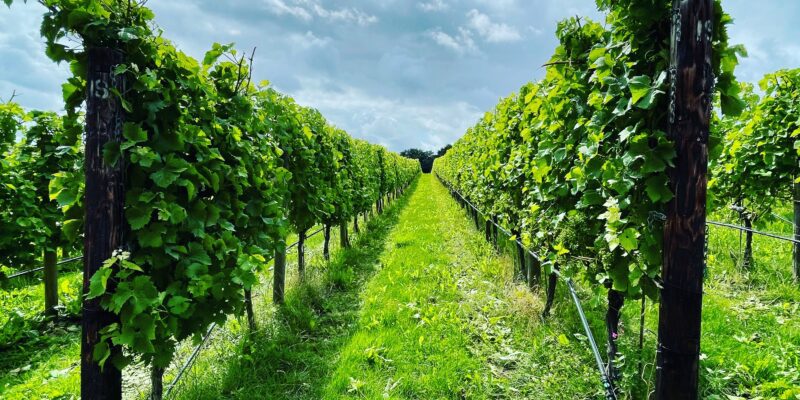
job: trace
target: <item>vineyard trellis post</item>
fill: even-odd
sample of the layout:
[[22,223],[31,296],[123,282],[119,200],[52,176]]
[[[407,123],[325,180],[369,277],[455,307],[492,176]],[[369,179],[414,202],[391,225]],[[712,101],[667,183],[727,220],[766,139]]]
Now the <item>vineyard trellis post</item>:
[[705,265],[706,200],[709,126],[711,114],[714,79],[712,61],[713,0],[674,0],[673,6],[670,60],[670,93],[668,135],[675,142],[676,156],[674,166],[669,171],[670,185],[675,197],[667,204],[667,214],[664,227],[661,302],[659,316],[656,385],[656,399],[698,399],[698,385],[703,280]]
[[[800,183],[794,183],[793,188],[793,198],[794,224],[793,231],[795,240],[800,240]],[[793,274],[796,283],[800,283],[800,244],[793,244]]]
[[[84,295],[89,293],[90,279],[112,255],[115,250],[123,249],[125,225],[124,208],[124,160],[121,156],[111,164],[104,156],[105,151],[121,141],[124,117],[121,101],[115,93],[124,93],[124,79],[114,74],[115,67],[123,62],[123,54],[117,50],[109,48],[89,48],[88,56],[85,161],[85,223],[83,289]],[[110,355],[102,368],[94,357],[95,346],[101,341],[101,330],[118,320],[114,313],[101,309],[100,298],[83,299],[81,358],[81,397],[85,400],[100,399],[104,400],[121,399],[122,389],[121,371],[115,367],[113,362],[120,353],[118,346],[112,346]],[[109,286],[113,286],[113,281],[108,281]]]
[[[57,254],[56,250],[50,246],[54,245],[52,243],[46,245],[43,253],[44,279],[45,309],[45,313],[49,315],[57,315],[58,298],[58,277]],[[54,226],[54,230],[59,229]]]
[[275,251],[274,255],[273,278],[273,303],[280,305],[284,303],[284,288],[285,282],[286,260],[286,247],[285,242],[279,244],[279,248]]

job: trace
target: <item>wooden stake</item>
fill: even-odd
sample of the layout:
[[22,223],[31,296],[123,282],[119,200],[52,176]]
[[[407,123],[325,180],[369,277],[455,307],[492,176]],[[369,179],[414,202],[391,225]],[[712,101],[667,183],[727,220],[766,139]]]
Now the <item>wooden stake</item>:
[[[115,250],[124,248],[124,173],[122,157],[113,165],[106,163],[103,156],[107,143],[121,143],[123,123],[123,110],[117,96],[112,93],[111,88],[124,94],[124,81],[113,74],[114,68],[124,60],[122,54],[114,49],[104,48],[90,48],[88,52],[88,60],[85,162],[85,224],[83,290],[84,295],[89,292],[90,279]],[[103,400],[120,399],[122,393],[121,371],[114,366],[112,361],[120,354],[118,346],[111,346],[111,354],[103,368],[94,360],[93,353],[95,346],[100,340],[100,331],[107,326],[118,321],[117,316],[101,308],[99,298],[83,301],[81,361],[81,396],[83,400]],[[113,291],[113,282],[109,280],[109,286]]]
[[[794,211],[794,240],[800,240],[800,183],[795,183],[793,186],[794,197],[793,195],[794,205],[793,207]],[[800,245],[794,243],[793,250],[793,274],[796,283],[800,283]]]
[[674,0],[671,54],[671,87],[668,132],[675,145],[677,154],[674,167],[669,170],[671,190],[676,195],[667,205],[667,217],[664,228],[661,303],[659,315],[657,366],[655,395],[658,400],[698,399],[698,385],[703,281],[705,263],[706,201],[709,123],[711,117],[713,76],[712,55],[713,0]]
[[286,251],[285,245],[280,249],[275,251],[274,257],[273,278],[273,303],[280,305],[284,303],[285,274],[286,268]]
[[45,305],[45,314],[50,315],[57,315],[58,297],[58,279],[57,254],[55,250],[46,247],[43,253],[44,269],[44,283]]

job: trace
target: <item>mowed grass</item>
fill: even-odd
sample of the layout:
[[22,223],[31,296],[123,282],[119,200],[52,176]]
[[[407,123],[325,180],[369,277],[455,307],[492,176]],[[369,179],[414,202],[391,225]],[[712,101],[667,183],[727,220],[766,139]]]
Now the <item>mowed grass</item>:
[[[207,359],[215,366],[196,369],[202,383],[183,391],[180,398],[373,399],[600,399],[605,397],[583,329],[563,284],[559,284],[551,317],[542,320],[543,290],[531,291],[513,279],[514,263],[505,253],[494,250],[434,177],[424,175],[399,216],[388,213],[395,227],[366,253],[344,253],[329,265],[317,264],[314,280],[291,291],[286,308],[277,311],[278,318],[262,332]],[[750,272],[742,271],[730,254],[738,248],[738,234],[726,230],[710,231],[709,271],[704,307],[703,352],[701,364],[701,395],[709,399],[768,398],[796,399],[798,387],[798,291],[789,274],[791,248],[779,242],[755,238],[756,267]],[[624,308],[620,337],[621,399],[646,399],[653,391],[658,306],[646,302],[643,350],[638,351],[640,302],[630,301]],[[604,351],[605,292],[578,281],[580,294],[596,338]]]
[[450,230],[453,224],[464,220],[429,174],[422,179],[391,236],[385,253],[381,258],[382,268],[366,287],[361,297],[363,310],[358,320],[358,330],[343,350],[336,369],[324,393],[324,398],[358,397],[371,399],[384,398],[402,399],[411,398],[429,399],[470,397],[481,390],[474,374],[481,368],[481,362],[470,354],[466,314],[461,310],[462,292],[457,285],[462,272],[457,263],[461,249],[455,249],[449,239],[456,233]]
[[[338,229],[333,229],[331,241],[332,257],[328,263],[321,258],[321,234],[309,240],[309,247],[313,249],[307,269],[305,282],[300,282],[296,275],[296,256],[293,252],[287,259],[288,280],[285,306],[275,308],[272,303],[269,280],[253,292],[258,296],[254,300],[258,327],[258,331],[248,332],[240,319],[233,319],[205,351],[188,376],[184,378],[176,391],[176,399],[319,399],[332,370],[336,367],[338,353],[355,331],[360,305],[359,294],[364,284],[380,266],[379,257],[384,251],[389,233],[398,220],[401,210],[407,207],[408,199],[407,195],[390,204],[380,216],[370,219],[366,226],[362,225],[362,233],[351,237],[354,246],[346,250],[338,247]],[[414,192],[413,184],[407,191]]]
[[[496,251],[433,176],[426,175],[381,216],[372,220],[350,249],[338,250],[338,229],[333,230],[331,262],[321,260],[322,234],[308,240],[309,264],[306,283],[297,281],[295,252],[289,253],[286,306],[272,307],[269,266],[255,291],[258,331],[248,332],[241,317],[232,317],[220,328],[173,394],[183,399],[605,399],[585,333],[563,283],[559,282],[551,317],[542,320],[543,289],[531,290],[513,279],[515,267],[508,250]],[[791,244],[758,236],[754,239],[755,265],[748,271],[740,266],[739,232],[711,226],[703,314],[700,396],[706,399],[800,399],[800,289],[791,277]],[[624,306],[620,335],[620,399],[646,399],[653,393],[658,305],[646,301],[643,344],[639,351],[640,301],[630,301]],[[77,384],[75,360],[63,355],[77,352],[78,343],[67,341],[59,352],[49,348],[29,360],[34,367],[13,379],[5,362],[5,382],[16,381],[0,398],[72,398]],[[579,280],[578,288],[590,325],[605,357],[605,291]],[[759,228],[791,237],[791,226],[776,219]],[[137,386],[140,398],[147,390],[146,370],[126,381],[126,386]],[[187,345],[166,375],[168,383],[191,348]],[[708,218],[736,223],[734,216],[718,213]],[[791,217],[789,208],[780,215]]]
[[0,288],[0,399],[67,398],[79,392],[80,319],[76,316],[80,308],[81,275],[73,268],[61,270],[59,282],[59,303],[62,307],[57,318],[44,316],[44,287],[39,274],[8,281],[6,287]]

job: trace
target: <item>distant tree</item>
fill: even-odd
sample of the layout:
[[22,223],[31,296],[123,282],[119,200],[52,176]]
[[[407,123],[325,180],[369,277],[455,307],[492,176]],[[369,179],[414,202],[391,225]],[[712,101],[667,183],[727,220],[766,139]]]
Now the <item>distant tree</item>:
[[415,148],[411,148],[403,151],[400,154],[405,157],[420,160],[420,161],[429,158],[433,156],[432,152],[427,150],[423,150]]
[[432,151],[413,148],[402,151],[400,154],[405,157],[419,160],[421,167],[423,173],[430,173],[432,169],[433,163],[436,158],[442,155],[449,149],[453,146],[449,144],[439,150],[435,155]]

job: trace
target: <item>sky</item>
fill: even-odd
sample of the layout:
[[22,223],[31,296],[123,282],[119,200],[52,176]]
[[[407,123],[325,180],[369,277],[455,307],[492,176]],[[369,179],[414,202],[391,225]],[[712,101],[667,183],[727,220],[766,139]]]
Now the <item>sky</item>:
[[[555,28],[558,20],[577,15],[603,21],[592,0],[150,0],[147,5],[156,13],[156,22],[179,48],[195,58],[201,58],[214,42],[235,44],[243,51],[255,50],[253,81],[269,80],[278,90],[291,96],[301,104],[319,109],[328,120],[353,135],[398,151],[413,147],[434,151],[456,140],[501,98],[509,95],[527,82],[544,77],[544,67],[556,45]],[[38,32],[43,7],[32,1],[15,3],[10,10],[0,6],[0,102],[16,91],[15,101],[30,109],[62,110],[61,85],[68,77],[68,66],[55,64],[44,55],[44,46]],[[737,70],[738,79],[755,83],[765,74],[781,68],[800,68],[800,0],[723,0],[723,7],[736,20],[729,30],[732,44],[744,44],[750,53]]]

